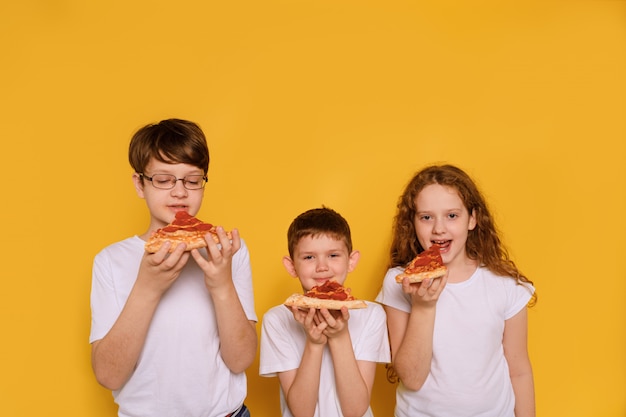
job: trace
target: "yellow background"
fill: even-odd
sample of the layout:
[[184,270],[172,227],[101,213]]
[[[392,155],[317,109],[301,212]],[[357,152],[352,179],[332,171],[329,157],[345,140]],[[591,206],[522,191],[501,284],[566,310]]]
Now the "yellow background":
[[[362,251],[362,261],[347,282],[357,296],[373,300],[383,278],[396,199],[412,174],[426,164],[445,161],[461,166],[475,178],[487,196],[514,260],[536,284],[540,303],[530,311],[529,345],[535,373],[538,416],[626,416],[626,244],[626,3],[622,1],[587,1],[451,2],[304,0],[226,1],[22,1],[3,1],[0,7],[0,100],[2,204],[0,320],[0,414],[8,416],[114,416],[116,411],[109,392],[97,385],[90,369],[88,337],[90,322],[89,297],[92,259],[102,247],[146,229],[148,217],[144,204],[134,193],[126,153],[130,135],[141,125],[172,116],[198,121],[209,136],[212,159],[205,201],[199,218],[239,228],[251,249],[258,315],[299,288],[283,269],[280,260],[286,252],[286,230],[293,217],[307,209],[325,204],[341,212],[351,222],[355,246]],[[278,415],[278,381],[258,377],[258,360],[249,370],[249,405],[255,417]],[[372,402],[376,416],[392,416],[395,388],[386,382],[380,366]]]

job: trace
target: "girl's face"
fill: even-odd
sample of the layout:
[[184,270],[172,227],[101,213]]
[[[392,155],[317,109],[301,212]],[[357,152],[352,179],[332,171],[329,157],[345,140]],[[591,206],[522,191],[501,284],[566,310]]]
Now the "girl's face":
[[416,212],[414,223],[418,241],[423,248],[427,249],[434,244],[440,245],[443,262],[449,267],[464,264],[468,260],[465,249],[469,230],[473,230],[477,224],[474,215],[469,213],[455,189],[437,184],[432,184],[423,188],[418,194],[415,200]]
[[323,234],[318,236],[306,236],[300,239],[294,250],[293,259],[287,257],[283,258],[283,264],[289,273],[300,280],[302,287],[306,291],[329,280],[333,280],[343,284],[347,276],[355,267],[359,258],[359,251],[354,251],[350,254],[344,241]]

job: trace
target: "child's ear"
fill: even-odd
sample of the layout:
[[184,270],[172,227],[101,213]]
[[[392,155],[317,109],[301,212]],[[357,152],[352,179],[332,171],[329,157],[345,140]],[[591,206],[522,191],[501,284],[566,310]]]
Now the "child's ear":
[[288,256],[283,256],[282,261],[284,266],[287,271],[292,277],[297,278],[298,276],[293,260]]
[[144,191],[143,193],[144,186],[143,181],[139,174],[135,172],[132,176],[133,181],[137,194],[140,198],[144,198]]
[[476,217],[476,213],[473,209],[469,219],[468,231],[469,230],[474,230],[477,224]]
[[360,252],[356,250],[350,254],[349,259],[349,265],[348,272],[352,272],[356,267],[360,258]]

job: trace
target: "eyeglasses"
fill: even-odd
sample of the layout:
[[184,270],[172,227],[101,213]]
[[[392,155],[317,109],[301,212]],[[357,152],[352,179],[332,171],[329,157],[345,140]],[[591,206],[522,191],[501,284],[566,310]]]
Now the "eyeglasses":
[[205,175],[188,175],[182,178],[177,178],[176,176],[169,174],[156,174],[150,177],[142,173],[139,174],[140,178],[150,181],[155,188],[168,190],[173,189],[178,181],[182,181],[184,188],[190,190],[203,189],[208,179]]

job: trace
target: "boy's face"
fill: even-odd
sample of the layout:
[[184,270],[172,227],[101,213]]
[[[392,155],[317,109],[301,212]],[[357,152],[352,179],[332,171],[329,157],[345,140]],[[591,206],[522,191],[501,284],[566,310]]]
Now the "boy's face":
[[283,264],[289,273],[300,280],[302,287],[306,291],[329,280],[333,280],[343,284],[349,272],[353,271],[360,256],[358,250],[348,254],[347,247],[343,240],[337,240],[327,235],[307,236],[300,239],[294,250],[293,259],[289,257],[283,257]]
[[[161,189],[154,187],[153,183],[144,177],[143,181],[137,173],[134,173],[133,179],[137,193],[139,197],[145,199],[151,216],[150,231],[163,227],[173,221],[177,211],[185,211],[194,216],[195,216],[200,209],[204,193],[204,189],[198,189],[190,190],[185,188],[182,181],[176,181],[174,188],[168,189]],[[151,159],[144,172],[144,176],[151,177],[157,174],[169,174],[181,179],[189,175],[205,175],[202,169],[191,165],[178,163],[176,164],[169,164],[153,159]]]

